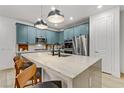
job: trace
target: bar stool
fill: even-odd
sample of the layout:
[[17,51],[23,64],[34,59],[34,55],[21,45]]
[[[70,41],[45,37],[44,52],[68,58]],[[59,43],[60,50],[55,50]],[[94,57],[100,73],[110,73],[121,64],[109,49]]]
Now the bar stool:
[[[27,68],[34,64],[34,63],[29,61],[27,62],[23,61],[25,60],[19,56],[15,56],[13,59],[13,60],[15,64],[16,76],[21,72]],[[37,78],[36,83],[41,82],[42,82],[42,68],[38,67],[37,66],[36,73],[36,80]],[[34,84],[33,81],[33,79],[31,79],[32,81],[32,86]],[[15,81],[15,88],[16,86],[16,79]],[[30,84],[29,83],[29,85],[30,85]]]
[[[18,74],[16,77],[17,84],[17,88],[21,88],[25,87],[26,82],[31,78],[35,78],[33,79],[36,80],[36,65],[34,64],[24,70],[23,72]],[[46,82],[42,82],[37,84],[32,87],[33,88],[61,88],[61,81],[48,81]]]

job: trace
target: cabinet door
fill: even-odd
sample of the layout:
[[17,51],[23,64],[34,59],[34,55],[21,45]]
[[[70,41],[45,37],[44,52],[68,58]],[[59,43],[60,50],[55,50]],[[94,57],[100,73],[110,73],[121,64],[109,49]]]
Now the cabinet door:
[[28,26],[20,24],[16,24],[16,28],[17,36],[17,43],[23,43],[27,44],[28,42]]
[[51,31],[51,44],[55,44],[59,43],[59,38],[58,37],[59,33],[57,32]]
[[46,35],[45,30],[37,29],[36,32],[37,32],[36,35],[37,37],[41,37],[46,38]]
[[74,35],[73,34],[73,28],[69,28],[71,29],[68,29],[68,39],[71,40],[72,39]]
[[35,44],[36,32],[36,28],[28,26],[28,44]]
[[88,34],[88,24],[82,24],[84,25],[80,25],[80,35],[84,35]]
[[80,26],[76,26],[75,28],[74,26],[74,36],[80,36]]
[[59,43],[59,32],[55,32],[55,43]]
[[46,38],[46,35],[45,30],[41,30],[41,36],[44,38]]
[[52,40],[51,39],[51,31],[49,31],[47,30],[46,32],[47,44],[51,44]]
[[55,33],[51,31],[50,32],[51,37],[50,35],[51,43],[52,44],[54,44],[55,40]]
[[63,44],[64,42],[64,32],[59,32],[59,44]]
[[69,29],[66,29],[64,32],[64,40],[69,40]]

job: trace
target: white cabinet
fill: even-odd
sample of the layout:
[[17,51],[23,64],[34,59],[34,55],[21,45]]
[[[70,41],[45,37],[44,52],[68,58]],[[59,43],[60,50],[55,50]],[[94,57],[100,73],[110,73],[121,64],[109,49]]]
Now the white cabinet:
[[120,64],[119,53],[120,55],[119,46],[119,36],[120,38],[119,33],[120,33],[119,30],[119,25],[120,11],[118,7],[117,7],[115,8],[114,8],[105,12],[95,15],[90,17],[90,56],[98,56],[102,58],[102,71],[108,73],[109,73],[117,77],[120,77]]

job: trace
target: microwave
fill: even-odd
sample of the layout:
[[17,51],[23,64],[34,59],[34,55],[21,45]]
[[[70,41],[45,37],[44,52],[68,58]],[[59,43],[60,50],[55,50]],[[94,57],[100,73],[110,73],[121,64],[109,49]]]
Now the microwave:
[[42,37],[37,37],[35,38],[36,44],[39,44],[46,43],[46,38]]

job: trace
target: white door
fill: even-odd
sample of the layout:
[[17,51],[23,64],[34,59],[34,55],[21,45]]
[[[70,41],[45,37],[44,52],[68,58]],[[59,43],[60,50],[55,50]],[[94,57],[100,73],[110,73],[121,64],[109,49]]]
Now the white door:
[[91,16],[90,19],[90,56],[97,56],[102,58],[102,71],[108,73],[109,73],[117,77],[120,77],[120,69],[119,52],[119,25],[118,27],[119,23],[119,8],[115,8],[113,9],[112,9],[103,13],[97,14],[99,15]]

